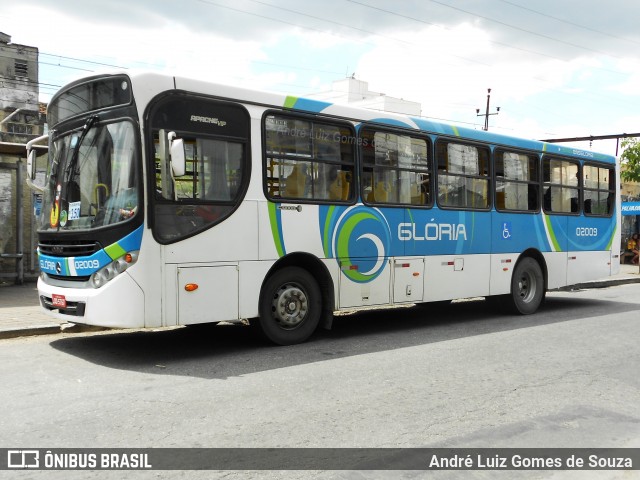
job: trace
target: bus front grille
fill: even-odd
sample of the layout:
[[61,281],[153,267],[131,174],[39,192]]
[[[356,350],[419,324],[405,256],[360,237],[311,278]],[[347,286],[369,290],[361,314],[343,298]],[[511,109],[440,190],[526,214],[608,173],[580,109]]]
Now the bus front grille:
[[76,257],[89,256],[100,250],[103,247],[97,242],[75,241],[68,241],[64,242],[58,241],[43,241],[39,243],[39,252],[46,255],[61,257]]

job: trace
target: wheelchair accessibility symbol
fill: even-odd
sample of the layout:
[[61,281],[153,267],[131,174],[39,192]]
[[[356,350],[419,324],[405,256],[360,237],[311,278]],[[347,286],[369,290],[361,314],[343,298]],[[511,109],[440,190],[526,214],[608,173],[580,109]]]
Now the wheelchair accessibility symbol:
[[502,238],[506,240],[511,238],[511,222],[503,222],[502,227]]

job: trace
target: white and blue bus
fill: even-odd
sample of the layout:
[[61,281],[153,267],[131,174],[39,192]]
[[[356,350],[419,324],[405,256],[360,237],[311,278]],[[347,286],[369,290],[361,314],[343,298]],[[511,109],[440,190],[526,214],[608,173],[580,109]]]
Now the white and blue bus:
[[[116,73],[89,77],[64,86],[52,99],[48,108],[49,156],[39,229],[39,294],[42,307],[56,317],[75,323],[122,328],[156,327],[250,320],[275,344],[304,342],[319,326],[330,327],[335,310],[497,296],[517,314],[534,314],[549,290],[617,273],[619,266],[619,177],[615,157],[536,141],[520,139],[399,115],[149,73]],[[35,162],[28,161],[28,178],[35,179]]]

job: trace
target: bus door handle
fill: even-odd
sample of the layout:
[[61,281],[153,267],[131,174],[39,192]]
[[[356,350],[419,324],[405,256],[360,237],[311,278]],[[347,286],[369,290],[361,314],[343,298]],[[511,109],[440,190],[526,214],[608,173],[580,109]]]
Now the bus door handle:
[[284,210],[301,212],[302,210],[302,205],[296,205],[298,206],[290,205],[278,205],[277,209]]

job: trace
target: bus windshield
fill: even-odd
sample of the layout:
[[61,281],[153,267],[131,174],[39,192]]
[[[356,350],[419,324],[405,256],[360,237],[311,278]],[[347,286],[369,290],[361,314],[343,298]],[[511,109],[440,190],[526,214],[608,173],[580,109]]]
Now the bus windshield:
[[94,116],[88,119],[83,128],[63,134],[54,139],[51,146],[48,177],[49,181],[43,196],[43,207],[40,222],[40,231],[89,230],[124,222],[134,217],[138,213],[139,191],[137,151],[134,125],[128,121],[121,121],[103,124]]

